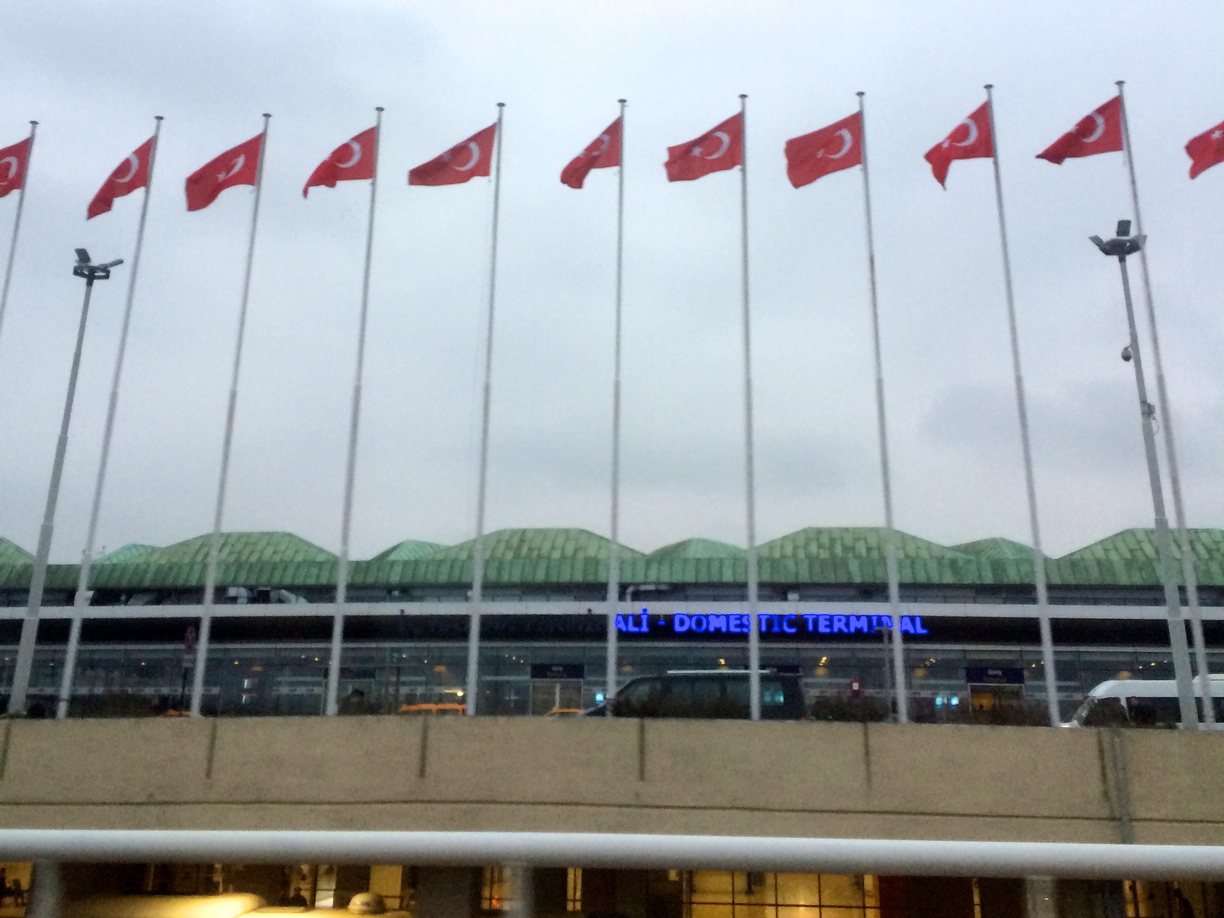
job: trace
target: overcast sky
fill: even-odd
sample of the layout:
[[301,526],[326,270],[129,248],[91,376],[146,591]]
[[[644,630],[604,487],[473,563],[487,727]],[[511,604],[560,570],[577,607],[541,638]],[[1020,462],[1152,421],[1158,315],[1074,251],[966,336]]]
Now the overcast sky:
[[[490,123],[506,102],[488,526],[577,526],[608,533],[615,203],[615,171],[594,171],[581,192],[560,185],[558,172],[616,116],[616,98],[627,97],[623,542],[644,551],[692,535],[744,544],[738,173],[667,184],[664,148],[700,135],[733,113],[747,92],[759,540],[811,525],[879,525],[883,518],[875,429],[861,179],[853,169],[795,191],[785,180],[783,142],[846,116],[866,91],[898,528],[947,544],[995,535],[1029,541],[990,162],[955,162],[944,192],[922,159],[994,86],[1044,543],[1055,556],[1152,518],[1131,368],[1118,358],[1127,335],[1117,269],[1085,240],[1130,214],[1121,153],[1051,165],[1033,156],[1127,82],[1127,95],[1191,525],[1224,525],[1223,258],[1224,166],[1190,182],[1184,142],[1224,118],[1221,3],[989,2],[473,2],[9,0],[0,37],[0,147],[40,122],[12,288],[0,341],[0,533],[33,550],[37,542],[78,317],[82,282],[71,277],[72,248],[85,244],[97,258],[131,257],[140,195],[86,224],[84,207],[112,169],[165,119],[98,545],[167,544],[211,530],[252,190],[230,189],[203,212],[186,213],[182,185],[188,173],[271,122],[225,529],[291,531],[336,551],[367,199],[365,182],[299,194],[314,165],[386,107],[352,554],[364,558],[406,537],[453,543],[473,535],[480,368],[491,212],[489,180],[442,188],[406,187],[405,172]],[[95,289],[51,558],[74,561],[83,548],[129,265]],[[0,243],[7,246],[17,195],[0,200]]]

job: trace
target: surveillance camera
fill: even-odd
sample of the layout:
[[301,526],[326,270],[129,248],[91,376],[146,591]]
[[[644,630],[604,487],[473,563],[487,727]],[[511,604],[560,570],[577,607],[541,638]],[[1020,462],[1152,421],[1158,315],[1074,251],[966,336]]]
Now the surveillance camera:
[[1122,350],[1121,355],[1122,360],[1126,362],[1130,362],[1133,358],[1133,354],[1130,345],[1126,345]]

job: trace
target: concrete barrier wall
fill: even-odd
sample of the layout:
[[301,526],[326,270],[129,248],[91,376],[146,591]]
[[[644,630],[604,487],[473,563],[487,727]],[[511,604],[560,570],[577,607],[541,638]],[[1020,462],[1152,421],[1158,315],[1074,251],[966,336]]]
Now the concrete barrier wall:
[[516,718],[299,718],[6,721],[0,729],[0,826],[31,828],[186,828],[588,831],[789,836],[1224,844],[1224,736],[1151,731],[1054,730],[1039,728]]

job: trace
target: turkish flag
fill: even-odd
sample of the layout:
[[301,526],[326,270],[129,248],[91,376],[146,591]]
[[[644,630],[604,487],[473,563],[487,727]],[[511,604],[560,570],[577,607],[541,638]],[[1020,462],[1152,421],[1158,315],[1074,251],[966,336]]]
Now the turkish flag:
[[665,168],[669,181],[687,181],[694,180],[714,172],[732,169],[743,162],[743,116],[740,112],[692,141],[669,147]]
[[1121,96],[1116,96],[1096,109],[1076,124],[1072,131],[1067,132],[1035,157],[1060,165],[1065,159],[1084,157],[1102,153],[1122,151],[1123,147]]
[[862,164],[862,119],[858,112],[835,123],[811,133],[788,140],[785,145],[788,178],[795,188],[802,187],[826,175]]
[[4,197],[12,191],[23,188],[28,164],[30,141],[28,137],[18,143],[5,148],[0,148],[0,197]]
[[1207,169],[1224,161],[1224,122],[1195,137],[1188,142],[1185,148],[1192,161],[1189,178],[1193,179]]
[[410,170],[408,174],[408,184],[435,186],[465,183],[476,177],[488,177],[491,173],[491,166],[496,138],[497,124],[494,123],[466,140],[456,145],[434,159]]
[[91,201],[87,209],[87,220],[111,210],[115,199],[124,196],[148,185],[149,172],[154,146],[154,139],[150,138],[127,157],[111,174]]
[[946,178],[952,161],[975,158],[988,158],[994,155],[993,140],[990,125],[990,103],[986,102],[965,119],[940,143],[927,152],[924,157],[931,166],[934,177],[946,188]]
[[255,184],[262,147],[262,133],[215,158],[188,178],[185,186],[188,211],[200,210],[212,203],[222,191],[234,186]]
[[581,189],[587,176],[592,169],[621,166],[621,117],[617,119],[562,170],[560,182],[572,188]]
[[334,188],[338,181],[372,179],[375,173],[377,141],[377,127],[372,127],[354,137],[339,147],[312,172],[303,189],[303,197],[307,197],[309,187],[322,186]]

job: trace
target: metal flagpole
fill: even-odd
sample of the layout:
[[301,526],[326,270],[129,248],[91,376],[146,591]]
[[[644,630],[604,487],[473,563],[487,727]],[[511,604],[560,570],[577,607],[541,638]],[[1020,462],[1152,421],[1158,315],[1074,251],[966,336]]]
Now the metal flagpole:
[[100,266],[90,264],[88,253],[83,249],[77,249],[77,263],[72,270],[74,275],[85,279],[86,285],[59,436],[56,447],[40,536],[29,589],[27,611],[22,626],[7,710],[10,715],[25,713],[26,700],[31,674],[47,568],[53,532],[55,512],[60,488],[89,307],[94,281],[108,279],[112,268],[122,263],[122,258]]
[[620,588],[619,523],[622,332],[623,223],[624,203],[624,139],[626,99],[619,99],[620,113],[619,156],[617,197],[616,264],[614,326],[614,354],[612,431],[610,536],[607,599],[607,631],[605,704],[608,717],[613,715],[612,704],[617,689],[618,635],[616,624]]
[[[1190,540],[1182,493],[1173,426],[1173,419],[1166,386],[1147,257],[1147,244],[1139,250],[1141,274],[1156,378],[1156,387],[1175,514],[1183,575],[1194,643],[1196,667],[1202,701],[1203,725],[1213,725],[1216,720],[1210,685],[1210,671],[1207,656],[1193,549]],[[1143,230],[1127,113],[1123,91],[1124,81],[1117,81],[1121,112],[1125,157],[1135,221],[1135,235],[1143,235]]]
[[67,718],[75,672],[84,608],[89,605],[88,589],[101,505],[118,402],[119,392],[141,255],[160,132],[162,116],[155,116],[155,129],[137,230],[136,239],[125,303],[100,456],[85,546],[79,571],[78,582],[56,712],[57,719]]
[[1096,237],[1089,237],[1104,254],[1118,258],[1128,323],[1130,356],[1133,360],[1147,468],[1155,519],[1155,534],[1160,576],[1163,587],[1182,727],[1196,729],[1199,723],[1195,702],[1189,651],[1178,591],[1154,429],[1155,408],[1148,400],[1134,312],[1126,257],[1142,247],[1144,236],[1129,238],[1130,220],[1119,221],[1117,231],[1118,237],[1105,242]]
[[1058,699],[1056,670],[1048,596],[1047,575],[1041,540],[1025,389],[1022,372],[1010,258],[1006,226],[999,159],[999,144],[993,109],[992,84],[986,84],[993,153],[992,157],[998,219],[1002,253],[1012,363],[1019,421],[1031,535],[1035,590],[1047,696],[1047,709],[1050,725],[1056,727],[1061,723]]
[[897,721],[904,724],[910,722],[904,659],[899,582],[898,538],[894,522],[885,404],[872,211],[871,205],[865,119],[864,93],[860,91],[858,95],[860,118],[860,135],[871,304],[878,434],[885,517],[885,553],[890,609],[893,622],[892,659]]
[[206,660],[210,639],[212,611],[214,607],[224,505],[227,486],[244,337],[247,317],[251,276],[267,143],[268,125],[271,115],[265,112],[256,178],[235,348],[227,410],[219,482],[206,569],[203,603],[195,656],[190,713],[193,717],[201,715]]
[[751,359],[748,230],[747,155],[746,94],[741,94],[741,238],[742,313],[745,425],[745,448],[747,604],[749,617],[748,650],[749,662],[750,716],[753,721],[760,720],[760,643],[758,613],[758,554],[756,538],[756,526]]
[[383,107],[376,107],[376,117],[374,151],[374,174],[371,182],[366,244],[363,271],[356,367],[351,407],[342,516],[342,529],[336,591],[336,606],[333,625],[326,690],[326,715],[331,716],[338,714],[338,695],[343,633],[349,577],[351,521],[355,476],[355,470],[366,340],[369,289],[376,200],[378,157],[381,138],[381,120]]
[[26,154],[25,169],[22,179],[21,187],[18,191],[18,197],[3,284],[0,288],[0,333],[2,333],[3,325],[13,268],[24,203],[24,196],[29,173],[29,168],[32,158],[37,121],[30,121],[31,126]]
[[481,614],[483,595],[485,558],[483,545],[487,488],[488,445],[490,423],[491,383],[498,235],[503,115],[505,104],[499,102],[496,126],[492,222],[484,371],[476,527],[473,551],[473,574],[465,697],[465,714],[477,715]]

